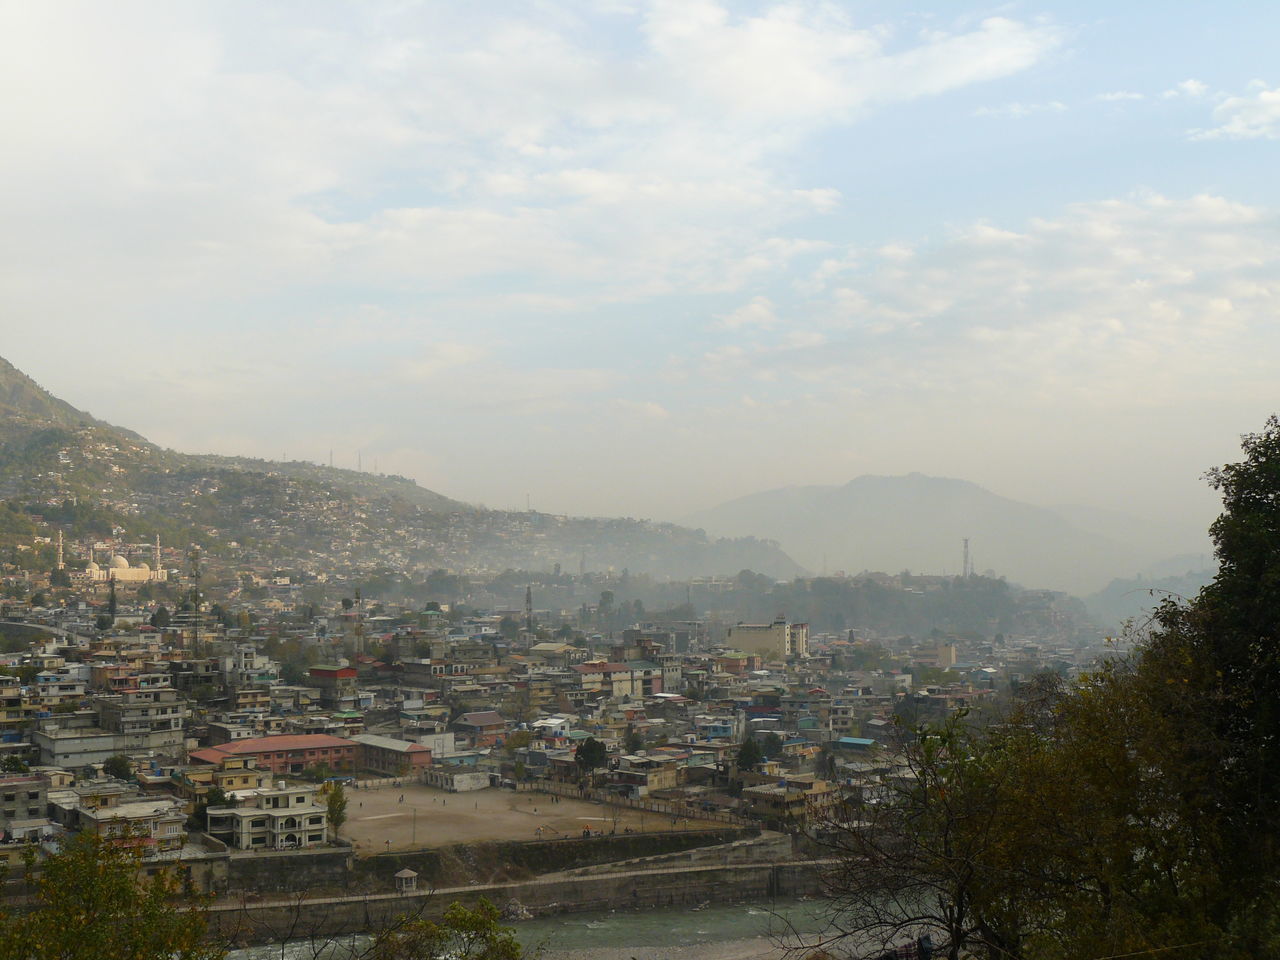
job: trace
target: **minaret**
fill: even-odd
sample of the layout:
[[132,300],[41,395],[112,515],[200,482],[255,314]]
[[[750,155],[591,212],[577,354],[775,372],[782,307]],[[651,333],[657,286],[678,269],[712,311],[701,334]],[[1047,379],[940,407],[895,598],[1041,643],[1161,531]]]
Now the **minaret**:
[[534,632],[531,584],[526,587],[525,608],[525,627],[527,632],[531,634]]
[[159,571],[161,567],[161,548],[159,534],[157,532],[153,548],[153,574]]
[[58,534],[56,552],[56,569],[60,571],[65,569],[63,545],[63,533],[59,529]]

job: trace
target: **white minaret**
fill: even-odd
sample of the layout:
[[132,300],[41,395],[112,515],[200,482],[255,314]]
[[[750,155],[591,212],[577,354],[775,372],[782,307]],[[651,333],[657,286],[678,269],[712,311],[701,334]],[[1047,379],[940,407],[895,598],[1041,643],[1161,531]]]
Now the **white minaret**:
[[155,539],[153,550],[153,571],[159,571],[161,567],[161,552],[160,539],[157,532]]
[[56,569],[61,571],[65,569],[63,546],[63,533],[59,529],[58,533],[56,553]]

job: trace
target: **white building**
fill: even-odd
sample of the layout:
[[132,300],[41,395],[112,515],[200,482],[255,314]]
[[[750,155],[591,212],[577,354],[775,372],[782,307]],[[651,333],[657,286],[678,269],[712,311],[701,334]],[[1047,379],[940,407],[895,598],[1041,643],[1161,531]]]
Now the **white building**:
[[238,849],[287,849],[313,847],[322,844],[326,838],[326,806],[317,801],[317,787],[313,785],[288,785],[280,780],[274,787],[234,792],[232,796],[239,802],[238,806],[209,807],[208,812],[208,833]]

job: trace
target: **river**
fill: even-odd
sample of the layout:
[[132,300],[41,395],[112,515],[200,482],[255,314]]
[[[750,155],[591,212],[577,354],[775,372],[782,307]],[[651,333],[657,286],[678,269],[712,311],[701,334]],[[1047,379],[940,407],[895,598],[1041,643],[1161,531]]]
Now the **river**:
[[[702,909],[627,911],[564,914],[511,924],[522,944],[544,960],[778,960],[803,954],[787,952],[786,947],[816,940],[827,927],[825,916],[826,904],[820,901],[777,900],[769,904],[741,905],[709,905]],[[318,954],[310,941],[247,948],[230,952],[229,960],[313,960]],[[322,960],[349,960],[360,955],[369,938],[361,937],[325,949]]]

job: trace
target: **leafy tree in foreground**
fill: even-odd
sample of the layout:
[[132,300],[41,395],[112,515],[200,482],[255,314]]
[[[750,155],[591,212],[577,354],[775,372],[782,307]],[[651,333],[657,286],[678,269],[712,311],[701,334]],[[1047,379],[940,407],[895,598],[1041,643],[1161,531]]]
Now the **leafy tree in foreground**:
[[1231,960],[1280,955],[1280,865],[1280,540],[1280,422],[1273,416],[1262,433],[1244,437],[1245,459],[1208,475],[1223,495],[1224,512],[1211,529],[1221,567],[1215,580],[1190,602],[1163,604],[1130,654],[1104,664],[1072,685],[1044,676],[1002,715],[981,726],[962,716],[907,731],[906,774],[867,784],[831,817],[823,834],[844,854],[832,879],[846,945],[865,953],[929,933],[936,956],[1015,960],[1094,960],[1101,957],[1178,956]]
[[452,903],[438,922],[421,919],[411,920],[378,935],[364,960],[523,960],[526,955],[511,929],[499,925],[500,913],[494,905],[482,898],[473,910],[458,902]]
[[182,893],[181,883],[164,871],[144,880],[138,877],[138,859],[134,853],[87,835],[78,835],[59,854],[49,857],[41,866],[34,910],[20,914],[0,914],[0,960],[222,960],[226,951],[205,942],[207,923],[200,900]]

